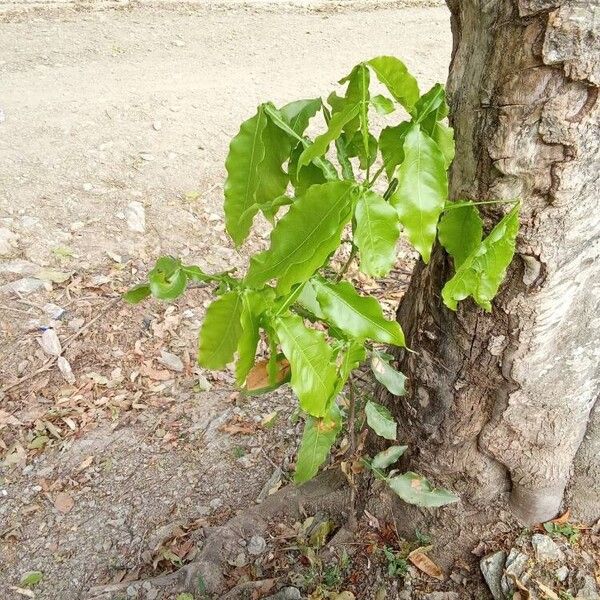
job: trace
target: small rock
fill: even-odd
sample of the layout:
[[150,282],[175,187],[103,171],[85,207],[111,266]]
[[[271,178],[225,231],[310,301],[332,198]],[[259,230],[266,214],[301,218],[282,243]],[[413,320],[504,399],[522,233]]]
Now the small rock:
[[549,536],[537,533],[533,535],[531,540],[536,556],[537,560],[544,562],[560,561],[564,560],[565,556],[558,546]]
[[459,595],[455,592],[448,592],[436,591],[423,596],[423,600],[459,600]]
[[76,379],[72,371],[70,364],[67,359],[60,355],[57,360],[57,365],[66,382],[72,385],[75,383]]
[[564,582],[567,578],[569,574],[569,570],[567,566],[563,566],[561,567],[555,571],[555,575],[556,579],[560,582]]
[[50,355],[55,356],[59,356],[62,352],[62,347],[56,331],[51,328],[49,328],[44,331],[39,339],[40,345],[45,352]]
[[266,497],[270,495],[271,491],[277,486],[281,480],[282,476],[282,472],[281,468],[277,467],[264,485],[259,494],[256,500],[258,503],[263,501]]
[[5,256],[11,254],[15,250],[17,245],[18,235],[13,232],[7,228],[4,227],[0,227],[0,256]]
[[515,548],[512,548],[506,560],[504,572],[501,581],[502,590],[507,598],[512,598],[515,591],[514,580],[519,579],[525,586],[529,582],[530,576],[527,570],[529,560],[529,556],[519,551]]
[[495,600],[504,600],[504,595],[502,591],[501,582],[504,566],[506,559],[506,553],[503,551],[498,551],[481,559],[480,564],[480,568],[486,582],[494,599]]
[[45,287],[45,282],[39,279],[31,277],[26,277],[4,285],[0,287],[0,293],[10,293],[15,292],[21,294],[28,294]]
[[578,599],[585,600],[600,600],[600,596],[598,594],[598,590],[595,581],[593,577],[589,575],[583,575],[583,585],[578,591],[577,595],[575,596],[576,600]]
[[302,596],[300,590],[294,587],[285,587],[275,594],[267,597],[263,600],[301,600]]
[[128,227],[134,232],[143,233],[145,232],[145,209],[142,203],[138,201],[133,201],[128,204],[125,213]]
[[43,308],[44,312],[54,320],[58,320],[65,313],[65,309],[53,303],[46,303]]
[[185,46],[185,42],[179,39],[176,39],[172,42],[174,46],[181,47]]
[[161,353],[161,357],[157,361],[169,369],[178,372],[182,372],[184,368],[184,365],[181,359],[176,355],[166,351],[162,349]]
[[141,154],[140,152],[140,157],[143,160],[150,162],[155,160],[155,158],[152,154],[143,152]]
[[267,545],[265,539],[261,536],[253,535],[250,540],[247,547],[247,551],[252,555],[257,556],[262,554],[265,552]]
[[246,554],[243,552],[239,552],[236,556],[234,560],[229,562],[231,565],[240,568],[246,566],[247,562]]
[[84,183],[83,186],[83,190],[86,191],[92,191],[93,187],[94,186],[90,183]]
[[212,385],[202,374],[198,374],[197,377],[197,382],[196,387],[195,385],[197,391],[202,392],[210,391],[212,387]]
[[210,508],[214,510],[215,510],[219,508],[223,505],[223,502],[221,498],[213,498],[209,503]]
[[157,120],[153,122],[152,126],[155,131],[160,131],[162,128],[162,124],[160,120]]

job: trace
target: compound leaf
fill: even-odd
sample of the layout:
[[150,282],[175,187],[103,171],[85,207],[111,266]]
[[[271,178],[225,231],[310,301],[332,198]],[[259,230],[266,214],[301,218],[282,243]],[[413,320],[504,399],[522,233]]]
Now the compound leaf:
[[401,60],[391,56],[380,56],[370,60],[367,64],[373,69],[380,82],[385,85],[396,101],[403,105],[409,113],[413,112],[415,104],[419,98],[419,89],[416,79],[409,73],[407,68]]
[[245,282],[249,287],[258,287],[273,278],[278,278],[277,291],[280,295],[288,293],[294,284],[306,281],[324,262],[330,253],[336,249],[340,242],[341,231],[350,218],[355,198],[355,186],[354,182],[337,181],[309,187],[304,196],[297,199],[291,206],[287,214],[281,218],[271,233],[271,244],[269,249],[252,257]]
[[355,339],[361,340],[370,339],[383,343],[388,343],[400,346],[405,346],[404,335],[398,322],[385,319],[380,303],[372,296],[361,296],[349,282],[332,283],[322,278],[313,278],[312,283],[316,292],[317,300],[326,319],[339,329]]
[[515,242],[519,225],[519,203],[494,227],[490,233],[469,255],[458,267],[454,276],[447,282],[442,290],[442,298],[447,307],[456,311],[458,301],[472,296],[476,303],[487,311],[491,311],[491,301],[496,294],[514,254],[515,248]]
[[420,130],[419,125],[414,124],[406,136],[403,149],[404,153],[404,160],[397,170],[398,186],[390,200],[398,212],[399,220],[406,230],[409,240],[421,256],[425,263],[429,262],[432,247],[436,237],[437,224],[447,198],[447,179],[444,158],[436,144]]
[[457,502],[459,498],[447,490],[440,488],[434,488],[427,479],[413,472],[408,472],[401,475],[387,479],[387,482],[391,489],[403,500],[408,503],[429,508],[443,506],[452,503]]
[[367,420],[367,423],[376,434],[386,439],[395,440],[396,436],[397,425],[389,410],[385,407],[372,401],[368,401],[365,407],[365,412]]
[[464,261],[481,243],[483,232],[483,224],[476,206],[467,204],[455,207],[449,205],[440,220],[438,227],[438,238],[443,247],[454,260],[455,269],[459,267]]
[[397,211],[378,194],[369,190],[360,197],[355,210],[355,218],[356,224],[354,234],[354,241],[359,250],[360,270],[371,277],[383,277],[390,271],[396,260],[396,246],[400,233]]
[[302,409],[309,414],[316,417],[321,417],[325,415],[335,390],[337,376],[336,369],[332,361],[333,355],[331,347],[327,344],[323,333],[306,327],[303,321],[299,316],[291,314],[284,317],[278,317],[273,324],[282,349],[291,366],[291,386],[298,398]]
[[313,478],[327,458],[338,434],[341,429],[341,414],[336,404],[332,404],[328,415],[322,418],[308,417],[301,442],[297,457],[294,480],[297,484],[305,482]]
[[222,369],[232,360],[242,333],[241,316],[243,303],[240,294],[232,291],[221,296],[212,302],[208,308],[200,332],[198,361],[201,366],[215,370]]

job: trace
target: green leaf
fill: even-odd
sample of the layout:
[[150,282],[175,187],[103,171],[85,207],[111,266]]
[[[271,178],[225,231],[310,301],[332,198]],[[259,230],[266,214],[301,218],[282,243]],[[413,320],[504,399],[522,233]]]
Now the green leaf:
[[419,100],[415,108],[417,113],[416,122],[420,123],[422,131],[435,141],[444,157],[446,169],[448,168],[454,157],[455,151],[454,144],[453,129],[440,122],[443,119],[448,115],[448,107],[445,100],[445,92],[444,87],[440,84],[436,84],[425,94]]
[[432,129],[433,123],[446,117],[448,113],[448,108],[445,102],[445,91],[443,85],[437,83],[427,92],[420,97],[415,106],[416,117],[415,120],[417,123],[421,123],[421,128],[430,135]]
[[372,356],[371,364],[371,368],[377,381],[383,385],[389,391],[396,396],[402,396],[406,393],[405,386],[406,378],[404,374],[394,369],[391,365],[381,354],[374,352]]
[[372,105],[380,115],[385,115],[389,114],[395,110],[395,108],[392,100],[382,95],[377,95],[372,97],[370,101]]
[[386,439],[395,440],[396,436],[397,425],[389,410],[385,407],[372,401],[368,401],[365,407],[365,412],[367,420],[367,423],[376,434]]
[[244,291],[241,296],[242,300],[242,308],[240,316],[241,329],[242,329],[237,348],[238,358],[236,365],[236,382],[239,387],[243,385],[249,372],[254,364],[257,346],[260,339],[259,331],[260,321],[260,317],[266,310],[273,299],[274,294],[269,287],[263,292],[257,292],[249,290]]
[[187,279],[180,261],[170,256],[159,257],[154,267],[149,273],[148,277],[150,290],[154,297],[165,300],[171,300],[180,296],[185,290]]
[[380,82],[385,85],[396,101],[403,105],[408,112],[412,113],[416,102],[419,98],[419,89],[416,79],[409,73],[407,68],[401,60],[391,56],[380,56],[370,60],[367,64],[373,69]]
[[304,149],[299,159],[298,164],[299,169],[308,164],[316,158],[323,156],[327,151],[329,144],[340,136],[345,125],[353,119],[359,114],[360,106],[357,104],[346,107],[343,111],[334,114],[329,123],[328,130],[323,134],[317,137],[311,145]]
[[313,185],[327,183],[327,178],[321,167],[315,162],[312,162],[298,170],[298,160],[303,150],[303,146],[299,144],[291,153],[288,168],[290,176],[290,180],[295,190],[296,196],[301,196],[305,194],[308,188]]
[[198,361],[201,366],[215,370],[222,369],[232,360],[242,334],[241,315],[243,303],[242,298],[239,293],[231,291],[214,300],[208,308],[200,332]]
[[391,179],[397,166],[403,162],[404,158],[404,149],[403,149],[405,138],[411,126],[411,122],[405,121],[394,127],[387,127],[382,130],[379,140],[379,145],[388,179]]
[[335,250],[340,242],[341,231],[350,218],[356,194],[356,186],[351,182],[336,181],[310,187],[305,194],[292,204],[289,211],[277,224],[271,233],[271,244],[269,249],[252,257],[245,282],[249,287],[259,287],[273,278],[278,278],[277,291],[280,295],[288,293],[293,285],[307,280],[325,261],[331,252]]
[[279,110],[291,128],[297,135],[301,136],[307,127],[310,120],[320,109],[322,105],[321,98],[313,98],[315,99],[298,100],[285,105]]
[[425,263],[429,262],[432,247],[436,237],[437,224],[447,198],[447,179],[444,159],[436,144],[420,130],[419,125],[413,125],[406,136],[403,149],[405,158],[397,170],[398,186],[390,200],[396,209],[401,223],[407,232],[409,240],[421,256]]
[[181,268],[188,280],[202,282],[218,281],[222,279],[222,276],[218,275],[210,275],[204,272],[200,267],[196,266],[183,266],[182,264]]
[[[359,111],[358,115],[359,123],[359,129],[362,140],[362,150],[363,162],[365,170],[375,160],[375,156],[371,154],[372,144],[370,141],[368,114],[370,96],[369,92],[370,76],[369,70],[363,63],[355,67],[350,77],[346,98],[356,100],[359,106]],[[375,141],[375,153],[376,151],[376,140],[372,139]]]
[[265,156],[265,146],[263,140],[263,133],[267,125],[267,119],[263,107],[259,107],[257,114],[251,118],[243,122],[238,133],[231,141],[228,156],[225,164],[228,175],[224,187],[225,200],[224,205],[227,231],[237,245],[241,244],[248,235],[254,216],[259,209],[258,191],[262,175],[259,167]]
[[483,232],[483,224],[476,206],[472,205],[464,205],[454,208],[450,203],[440,220],[438,227],[438,237],[441,244],[454,260],[455,269],[459,267],[465,260],[481,243]]
[[312,416],[321,417],[326,414],[335,389],[337,374],[336,369],[332,361],[333,357],[332,349],[327,343],[323,333],[306,327],[299,316],[292,314],[275,319],[274,326],[283,352],[290,363],[292,371],[291,378],[291,386],[298,398],[302,409]]
[[459,266],[454,276],[447,282],[442,290],[442,298],[447,307],[456,311],[458,301],[472,296],[476,303],[487,311],[491,311],[491,301],[496,294],[514,254],[515,248],[515,242],[519,226],[519,204],[516,204],[512,210],[494,227],[490,233],[469,255]]
[[435,141],[444,156],[445,166],[447,170],[454,158],[455,154],[454,129],[442,123],[436,122],[430,137]]
[[225,166],[228,174],[224,187],[225,199],[224,206],[227,231],[237,245],[241,244],[248,235],[254,217],[263,204],[267,204],[285,191],[288,178],[280,166],[289,154],[291,144],[288,136],[266,116],[265,106],[261,104],[256,115],[243,123],[238,134],[232,139]]
[[312,281],[311,279],[303,285],[300,295],[298,297],[298,302],[313,315],[320,320],[325,320],[326,316],[323,312],[317,299],[317,293]]
[[413,472],[408,472],[401,475],[391,478],[387,480],[389,486],[401,499],[408,503],[424,507],[439,507],[456,502],[460,499],[447,490],[440,488],[433,488],[429,481],[425,478]]
[[308,417],[305,427],[297,458],[294,480],[297,484],[303,483],[313,478],[327,458],[338,434],[341,429],[341,414],[336,404],[332,404],[328,415],[323,418]]
[[342,135],[335,140],[336,150],[336,154],[342,170],[342,176],[344,180],[354,180],[355,178],[348,150],[348,144],[344,135]]
[[408,446],[394,446],[390,446],[390,447],[383,451],[378,453],[373,459],[371,463],[371,467],[377,469],[384,469],[395,463],[404,453],[407,450]]
[[349,282],[332,283],[322,278],[313,278],[312,283],[316,291],[317,300],[327,320],[348,335],[359,340],[370,339],[383,343],[388,343],[400,346],[405,346],[403,333],[398,322],[385,319],[380,303],[375,298],[368,296],[361,296]]
[[355,210],[355,222],[354,241],[359,250],[360,270],[371,277],[383,277],[388,273],[395,263],[396,259],[396,246],[400,233],[400,228],[397,213],[393,207],[389,204],[378,194],[369,190],[360,197]]
[[364,146],[365,142],[361,132],[356,132],[347,145],[347,152],[349,157],[358,157],[360,166],[361,169],[365,170],[373,164],[377,157],[377,152],[378,144],[377,140],[370,132],[367,137],[367,141],[369,149],[367,154],[365,153]]
[[341,392],[352,371],[357,368],[366,358],[366,351],[363,344],[356,340],[352,340],[344,351],[340,363],[338,370],[338,379],[334,396],[335,398]]
[[30,571],[25,573],[22,577],[20,581],[20,586],[24,588],[29,588],[33,587],[41,582],[43,578],[43,573],[40,571]]
[[129,303],[134,304],[138,303],[151,295],[151,291],[149,285],[145,284],[141,284],[132,288],[123,294],[123,300]]

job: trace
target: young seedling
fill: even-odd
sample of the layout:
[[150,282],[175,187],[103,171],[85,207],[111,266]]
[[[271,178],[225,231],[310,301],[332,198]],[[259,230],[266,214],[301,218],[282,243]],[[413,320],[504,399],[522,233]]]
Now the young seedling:
[[[289,382],[297,398],[305,426],[296,464],[295,482],[301,483],[311,479],[326,460],[345,426],[354,438],[357,419],[356,399],[342,403],[346,383],[359,366],[368,361],[376,379],[394,395],[404,394],[405,376],[394,368],[391,357],[377,349],[377,344],[405,348],[404,332],[396,321],[387,319],[377,299],[359,292],[347,278],[347,270],[356,261],[361,272],[376,279],[387,275],[397,260],[396,248],[401,231],[427,264],[437,239],[453,260],[455,272],[440,291],[444,304],[455,311],[458,302],[470,297],[488,312],[513,255],[518,225],[518,202],[511,207],[486,237],[476,201],[449,201],[447,171],[454,157],[453,130],[444,122],[448,112],[443,86],[437,84],[421,95],[417,82],[400,60],[390,56],[380,56],[357,65],[339,83],[345,86],[341,96],[334,90],[325,101],[315,98],[295,101],[278,108],[269,101],[259,106],[255,115],[243,122],[228,151],[224,206],[227,232],[238,247],[246,240],[259,211],[273,224],[269,248],[252,256],[243,277],[229,271],[212,275],[169,256],[160,258],[144,283],[125,294],[126,301],[138,302],[150,296],[170,301],[180,296],[191,281],[215,286],[215,301],[208,307],[200,333],[198,364],[209,369],[223,369],[236,358],[235,374],[238,385],[251,394],[270,390]],[[457,500],[453,494],[433,486],[416,472],[385,474],[406,448],[394,445],[365,463],[405,501],[424,506],[439,506]],[[396,442],[396,424],[386,408],[370,400],[364,408],[367,425],[386,440]],[[370,125],[373,110],[388,119],[391,114],[401,115],[399,123],[385,127],[377,136]],[[324,130],[312,140],[306,135],[307,127],[318,114]],[[336,252],[342,244],[349,244],[348,257],[342,267],[334,269]],[[260,343],[269,351],[257,359]]]

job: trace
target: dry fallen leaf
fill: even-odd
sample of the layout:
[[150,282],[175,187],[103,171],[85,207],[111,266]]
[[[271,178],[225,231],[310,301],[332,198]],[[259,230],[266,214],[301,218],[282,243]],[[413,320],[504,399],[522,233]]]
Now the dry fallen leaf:
[[62,513],[66,514],[70,512],[74,506],[74,501],[72,497],[68,494],[64,492],[61,492],[56,495],[54,502],[54,505],[57,510]]
[[278,385],[286,380],[290,373],[290,363],[284,358],[277,361],[277,371],[274,384],[270,384],[268,373],[268,360],[263,360],[257,361],[255,365],[250,371],[246,379],[245,391],[255,393],[261,390],[266,390]]
[[242,434],[246,435],[255,433],[257,425],[254,421],[244,421],[237,417],[219,427],[219,431],[220,431],[234,435],[235,434]]
[[445,577],[442,569],[435,563],[419,548],[413,551],[408,555],[408,559],[420,570],[431,577],[443,581]]
[[567,509],[565,513],[555,519],[551,521],[553,524],[558,525],[564,524],[568,522],[570,517],[570,509]]
[[538,586],[541,592],[550,600],[560,600],[560,598],[552,589],[536,580],[536,583]]

